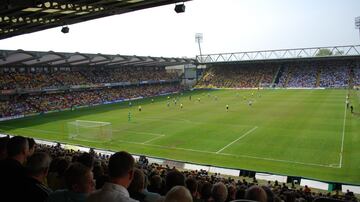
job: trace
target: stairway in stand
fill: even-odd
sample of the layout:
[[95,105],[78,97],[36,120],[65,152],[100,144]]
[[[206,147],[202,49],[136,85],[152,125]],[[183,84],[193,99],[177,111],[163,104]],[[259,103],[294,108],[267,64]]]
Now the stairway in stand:
[[322,69],[320,68],[318,68],[317,77],[316,82],[316,86],[314,87],[319,87],[320,85],[320,81]]

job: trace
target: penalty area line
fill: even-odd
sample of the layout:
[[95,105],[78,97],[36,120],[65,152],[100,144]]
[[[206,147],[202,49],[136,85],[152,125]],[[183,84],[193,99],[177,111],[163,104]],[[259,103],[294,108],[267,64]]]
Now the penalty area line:
[[238,138],[222,148],[215,153],[218,154],[228,147],[230,146],[239,140],[243,138],[258,128],[258,126],[255,126],[255,127],[248,131],[244,134]]
[[155,137],[142,143],[142,144],[146,144],[160,138],[166,135],[162,135],[162,136]]
[[121,132],[125,132],[137,134],[142,134],[155,136],[160,137],[165,136],[162,134],[158,133],[154,133],[146,132],[136,131],[124,129],[122,130],[114,129],[111,131]]

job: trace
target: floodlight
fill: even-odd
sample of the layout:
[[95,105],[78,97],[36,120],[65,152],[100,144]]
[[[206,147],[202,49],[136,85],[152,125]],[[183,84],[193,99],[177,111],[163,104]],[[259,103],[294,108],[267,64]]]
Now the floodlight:
[[202,57],[201,59],[202,53],[200,43],[202,43],[203,39],[203,34],[201,33],[196,33],[195,36],[195,41],[198,43],[200,55],[201,60],[202,62]]
[[358,17],[356,17],[355,20],[355,29],[360,29],[360,16]]
[[174,9],[176,13],[181,13],[185,12],[185,7],[184,3],[180,4],[175,5],[175,9]]
[[356,17],[355,20],[355,29],[358,29],[359,31],[359,36],[360,34],[360,16],[358,17]]
[[203,40],[203,34],[201,33],[196,33],[195,36],[195,42],[199,43],[200,41],[200,44]]
[[64,26],[63,28],[62,26],[61,32],[65,34],[69,32],[69,27],[68,26]]

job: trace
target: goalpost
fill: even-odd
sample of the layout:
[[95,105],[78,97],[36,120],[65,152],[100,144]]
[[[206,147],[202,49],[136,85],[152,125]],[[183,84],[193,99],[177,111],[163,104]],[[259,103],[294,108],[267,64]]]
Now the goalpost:
[[112,137],[112,124],[109,122],[90,121],[84,120],[74,120],[76,121],[68,122],[68,130],[69,138],[72,139],[76,139],[81,140],[102,142],[103,141],[110,141]]

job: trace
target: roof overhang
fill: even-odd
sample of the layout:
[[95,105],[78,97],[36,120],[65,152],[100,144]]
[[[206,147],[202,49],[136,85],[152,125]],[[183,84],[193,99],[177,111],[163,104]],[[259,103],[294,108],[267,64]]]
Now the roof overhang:
[[110,67],[108,68],[117,67],[161,67],[173,65],[192,64],[196,64],[196,60],[189,58],[171,58],[157,57],[145,56],[113,55],[97,54],[77,53],[68,53],[48,51],[49,52],[42,52],[18,50],[0,50],[0,68],[3,67]]
[[2,39],[43,30],[60,26],[68,25],[91,20],[104,17],[131,12],[144,9],[182,2],[191,1],[189,0],[10,0],[12,1],[7,0],[0,4],[0,39]]

